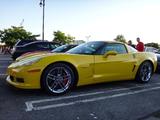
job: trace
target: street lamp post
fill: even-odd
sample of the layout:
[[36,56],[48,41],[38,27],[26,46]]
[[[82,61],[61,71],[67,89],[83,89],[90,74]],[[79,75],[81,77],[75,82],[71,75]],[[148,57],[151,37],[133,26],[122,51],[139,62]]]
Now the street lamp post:
[[40,0],[40,4],[39,2],[40,7],[43,7],[43,12],[42,25],[42,39],[44,42],[44,24],[45,12],[45,0]]

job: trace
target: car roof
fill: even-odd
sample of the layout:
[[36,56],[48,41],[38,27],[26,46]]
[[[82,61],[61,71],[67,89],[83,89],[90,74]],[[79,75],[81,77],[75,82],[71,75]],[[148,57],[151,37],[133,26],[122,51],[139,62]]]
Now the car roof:
[[98,42],[111,43],[119,43],[124,44],[126,43],[116,41],[112,41],[114,40],[110,41],[101,40],[99,41],[89,41],[92,42]]
[[24,40],[18,40],[14,46],[22,46],[31,42],[37,41],[39,40],[33,40],[28,39]]
[[28,46],[33,44],[44,43],[48,43],[59,44],[59,43],[51,41],[36,41],[28,43],[24,45],[23,46],[23,47]]

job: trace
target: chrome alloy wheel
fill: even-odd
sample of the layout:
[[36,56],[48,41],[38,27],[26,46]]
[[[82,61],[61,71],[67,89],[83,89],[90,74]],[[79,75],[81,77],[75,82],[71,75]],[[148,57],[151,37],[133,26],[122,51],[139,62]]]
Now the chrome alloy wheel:
[[141,67],[140,72],[140,76],[142,81],[146,82],[149,81],[152,75],[152,67],[151,63],[147,62],[145,62]]
[[54,67],[52,70],[51,68],[46,77],[46,84],[47,86],[50,90],[51,91],[54,93],[62,93],[66,91],[70,86],[71,82],[71,74],[69,70],[64,67]]

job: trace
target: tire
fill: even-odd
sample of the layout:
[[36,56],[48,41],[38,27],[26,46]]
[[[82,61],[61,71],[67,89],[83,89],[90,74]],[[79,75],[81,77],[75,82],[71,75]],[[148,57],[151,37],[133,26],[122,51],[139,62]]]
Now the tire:
[[59,94],[63,94],[70,90],[74,85],[75,79],[75,75],[73,71],[70,67],[70,66],[67,65],[63,63],[58,63],[51,65],[45,69],[45,70],[42,76],[41,83],[42,88],[43,88],[48,92],[51,94],[57,95]]
[[146,61],[142,63],[139,68],[136,76],[136,79],[138,82],[145,83],[149,82],[153,73],[153,66],[151,62],[147,61]]

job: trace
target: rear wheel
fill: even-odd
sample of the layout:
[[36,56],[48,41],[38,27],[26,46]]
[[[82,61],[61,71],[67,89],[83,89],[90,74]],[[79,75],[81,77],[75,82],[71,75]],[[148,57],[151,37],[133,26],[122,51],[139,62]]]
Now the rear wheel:
[[153,67],[151,62],[147,61],[146,61],[142,63],[138,71],[136,76],[136,80],[142,83],[144,83],[149,82],[153,73]]
[[45,90],[52,94],[62,94],[66,92],[71,88],[73,87],[75,79],[75,76],[73,70],[67,65],[63,63],[58,63],[51,65],[45,70],[43,75],[42,78],[42,84],[41,82],[42,86],[46,89]]

